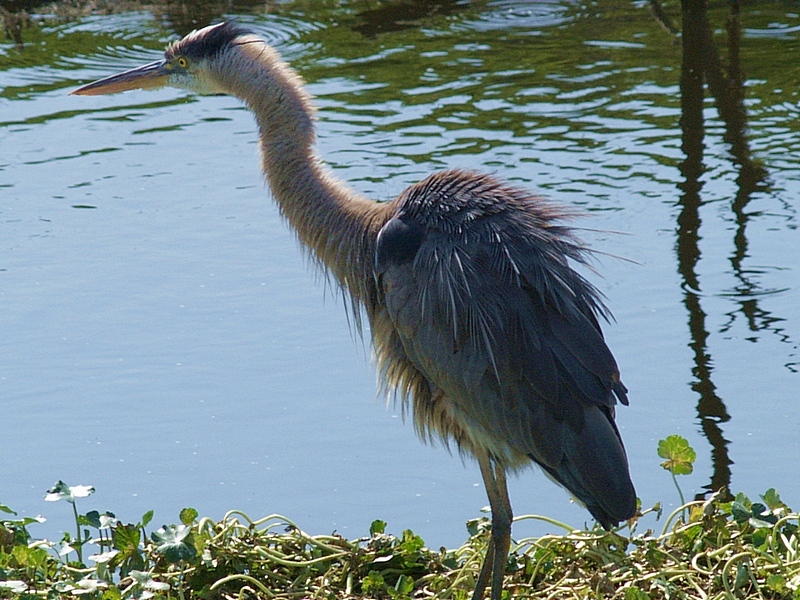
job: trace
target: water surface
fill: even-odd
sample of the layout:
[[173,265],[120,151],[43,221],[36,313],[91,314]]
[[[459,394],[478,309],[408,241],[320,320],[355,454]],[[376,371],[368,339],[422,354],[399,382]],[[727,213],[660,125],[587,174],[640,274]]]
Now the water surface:
[[[67,96],[76,85],[157,58],[165,43],[214,19],[234,18],[268,38],[304,77],[319,106],[319,151],[337,175],[371,197],[385,201],[436,169],[462,167],[488,171],[584,211],[582,236],[602,253],[591,278],[604,292],[617,321],[604,328],[630,392],[631,405],[617,412],[642,504],[675,506],[679,498],[656,453],[657,440],[679,432],[699,451],[695,472],[681,481],[687,495],[701,494],[722,482],[753,497],[774,486],[792,507],[800,507],[798,382],[800,325],[797,210],[800,188],[797,71],[799,16],[781,4],[756,2],[741,10],[741,33],[726,32],[727,7],[710,13],[715,47],[726,64],[740,64],[745,126],[735,128],[707,85],[695,98],[682,74],[683,46],[642,4],[505,2],[365,3],[282,3],[266,14],[243,3],[235,13],[219,13],[211,3],[189,17],[145,10],[64,20],[37,16],[22,32],[24,46],[0,42],[0,387],[3,433],[0,443],[0,501],[26,515],[45,514],[50,520],[34,534],[53,536],[68,524],[69,510],[42,502],[43,491],[58,479],[99,489],[80,509],[110,510],[128,522],[155,508],[157,522],[173,522],[184,505],[216,518],[235,507],[256,516],[282,512],[313,533],[365,534],[372,519],[383,518],[393,532],[412,527],[432,546],[461,544],[465,525],[487,503],[476,464],[419,443],[397,410],[378,398],[368,347],[352,334],[336,291],[308,266],[260,178],[254,119],[234,98],[197,96],[173,90],[93,98]],[[580,526],[590,517],[538,471],[530,470],[510,484],[516,514],[540,513]],[[524,525],[514,534],[543,533],[544,526]]]

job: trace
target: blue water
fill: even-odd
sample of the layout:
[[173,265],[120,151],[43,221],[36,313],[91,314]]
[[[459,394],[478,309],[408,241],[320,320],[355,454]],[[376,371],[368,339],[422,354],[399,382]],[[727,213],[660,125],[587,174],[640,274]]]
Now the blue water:
[[[69,526],[69,508],[43,502],[44,491],[58,479],[98,488],[79,508],[109,510],[129,522],[154,508],[157,522],[174,522],[183,506],[218,519],[231,508],[259,516],[281,512],[312,533],[366,534],[371,520],[381,517],[394,532],[411,527],[433,547],[463,543],[466,523],[487,504],[477,466],[441,449],[422,446],[394,408],[378,395],[369,346],[351,331],[337,291],[307,264],[261,179],[254,119],[236,100],[167,90],[94,98],[67,96],[77,84],[152,60],[176,32],[144,12],[30,26],[23,50],[0,42],[0,503],[26,515],[44,514],[49,520],[31,533],[53,537]],[[273,42],[307,80],[319,106],[319,150],[338,176],[376,199],[387,200],[436,169],[458,166],[490,171],[585,211],[583,238],[602,252],[591,278],[604,292],[617,321],[604,328],[630,392],[631,405],[617,412],[642,504],[678,505],[678,495],[656,452],[657,441],[675,432],[687,437],[698,453],[694,474],[680,479],[686,496],[702,493],[712,477],[711,444],[702,431],[697,408],[700,398],[718,397],[731,419],[718,422],[731,461],[731,488],[754,497],[775,486],[789,506],[800,507],[798,382],[800,326],[797,211],[800,194],[800,134],[796,85],[781,58],[797,51],[796,16],[743,12],[750,150],[769,176],[750,196],[739,222],[731,208],[738,176],[715,106],[708,100],[696,289],[685,282],[679,266],[681,196],[680,49],[642,7],[621,20],[566,4],[499,2],[475,7],[466,2],[404,28],[365,32],[357,10],[319,8],[305,15],[289,4],[275,14],[238,16]],[[530,470],[510,484],[516,514],[541,513],[579,527],[590,517],[539,472]],[[698,371],[697,332],[705,332],[701,346],[707,372]],[[525,523],[514,531],[517,537],[549,529]],[[698,301],[703,319],[689,309],[687,295]]]

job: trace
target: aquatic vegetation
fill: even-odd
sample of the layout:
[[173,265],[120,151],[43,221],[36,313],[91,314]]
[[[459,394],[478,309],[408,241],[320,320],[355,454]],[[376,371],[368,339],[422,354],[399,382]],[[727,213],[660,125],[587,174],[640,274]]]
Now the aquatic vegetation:
[[[352,541],[336,535],[308,535],[289,519],[276,514],[256,520],[238,511],[231,511],[219,521],[199,517],[191,508],[180,512],[181,524],[165,526],[145,536],[146,515],[138,524],[123,524],[107,514],[101,522],[93,512],[80,517],[81,523],[96,530],[97,536],[80,540],[101,548],[84,563],[68,557],[76,548],[68,533],[60,544],[31,538],[26,527],[36,520],[14,518],[9,508],[0,506],[5,515],[0,521],[0,598],[25,598],[75,595],[90,598],[144,598],[157,597],[206,598],[353,598],[467,598],[473,586],[488,539],[488,521],[482,518],[470,523],[473,534],[462,547],[452,550],[427,548],[421,538],[408,530],[397,536],[386,533],[386,524],[375,520],[368,536]],[[606,597],[633,600],[669,598],[800,598],[800,540],[797,513],[792,513],[772,489],[754,503],[741,493],[731,502],[721,502],[718,494],[705,502],[689,502],[667,517],[662,533],[610,533],[599,530],[569,530],[565,533],[521,540],[514,545],[507,568],[507,588],[513,597],[546,598]],[[678,515],[685,510],[690,514],[686,522]]]
[[[108,600],[134,598],[311,598],[464,599],[470,596],[488,543],[490,523],[485,517],[468,522],[469,538],[460,548],[432,550],[409,529],[398,535],[387,534],[385,521],[374,521],[367,536],[351,541],[337,535],[310,535],[285,516],[271,515],[257,520],[239,511],[230,511],[219,521],[200,517],[195,509],[183,509],[177,523],[146,533],[153,516],[149,511],[135,524],[121,522],[111,513],[78,513],[75,500],[95,491],[90,486],[68,486],[60,481],[48,493],[46,500],[65,500],[73,506],[78,536],[65,533],[60,543],[33,538],[27,529],[41,519],[17,517],[13,510],[0,504],[0,598],[79,597]],[[540,519],[563,528],[565,533],[519,540],[514,544],[507,564],[505,591],[509,598],[611,598],[623,600],[672,599],[700,600],[749,598],[800,600],[800,514],[791,511],[772,488],[755,501],[740,493],[733,498],[724,490],[705,500],[685,503],[665,518],[661,532],[636,532],[636,521],[617,531],[579,530],[541,516],[522,516],[517,520]],[[693,459],[679,439],[671,442],[677,452],[666,452],[668,461],[683,457],[680,469],[690,468]],[[82,559],[87,545],[97,547],[98,552]],[[642,512],[662,514],[659,505]]]

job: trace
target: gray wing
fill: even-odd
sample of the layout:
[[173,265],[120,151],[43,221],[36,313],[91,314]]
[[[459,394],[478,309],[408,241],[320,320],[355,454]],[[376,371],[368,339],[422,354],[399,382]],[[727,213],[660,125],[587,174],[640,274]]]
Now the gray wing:
[[481,443],[495,458],[513,466],[515,455],[527,455],[581,500],[604,527],[633,515],[636,495],[628,474],[627,459],[613,419],[616,398],[628,404],[616,363],[602,336],[597,317],[604,310],[597,291],[570,266],[568,259],[583,260],[584,250],[558,221],[564,215],[538,199],[487,177],[461,172],[442,172],[420,183],[398,199],[398,211],[379,234],[376,250],[376,271],[386,310],[404,354],[428,382],[448,398],[473,443]]

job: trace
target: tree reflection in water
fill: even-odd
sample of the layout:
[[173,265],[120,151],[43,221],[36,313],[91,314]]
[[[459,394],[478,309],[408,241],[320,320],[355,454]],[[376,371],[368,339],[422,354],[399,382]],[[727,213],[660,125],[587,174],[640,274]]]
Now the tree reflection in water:
[[[708,492],[729,487],[731,476],[728,442],[720,425],[731,418],[714,385],[712,362],[707,347],[706,315],[701,304],[701,288],[696,269],[701,253],[699,244],[701,219],[704,135],[703,101],[705,83],[715,103],[719,117],[725,128],[724,139],[729,145],[731,160],[737,168],[737,193],[731,204],[737,225],[730,259],[734,275],[740,281],[735,293],[740,299],[740,310],[747,320],[750,330],[770,329],[784,336],[774,325],[781,320],[759,308],[756,296],[763,293],[758,283],[750,280],[742,262],[747,255],[746,229],[749,216],[745,210],[753,192],[766,186],[767,171],[752,160],[746,130],[747,118],[744,102],[744,78],[741,66],[740,48],[741,32],[738,0],[730,0],[727,26],[728,60],[724,64],[713,38],[705,0],[683,0],[682,5],[683,29],[683,56],[681,82],[681,110],[682,148],[686,156],[681,166],[683,177],[677,233],[678,268],[684,289],[684,304],[689,314],[690,344],[694,353],[693,388],[700,396],[697,408],[702,430],[712,446],[712,473],[710,482],[705,487]],[[730,315],[731,323],[736,317],[734,313]]]

